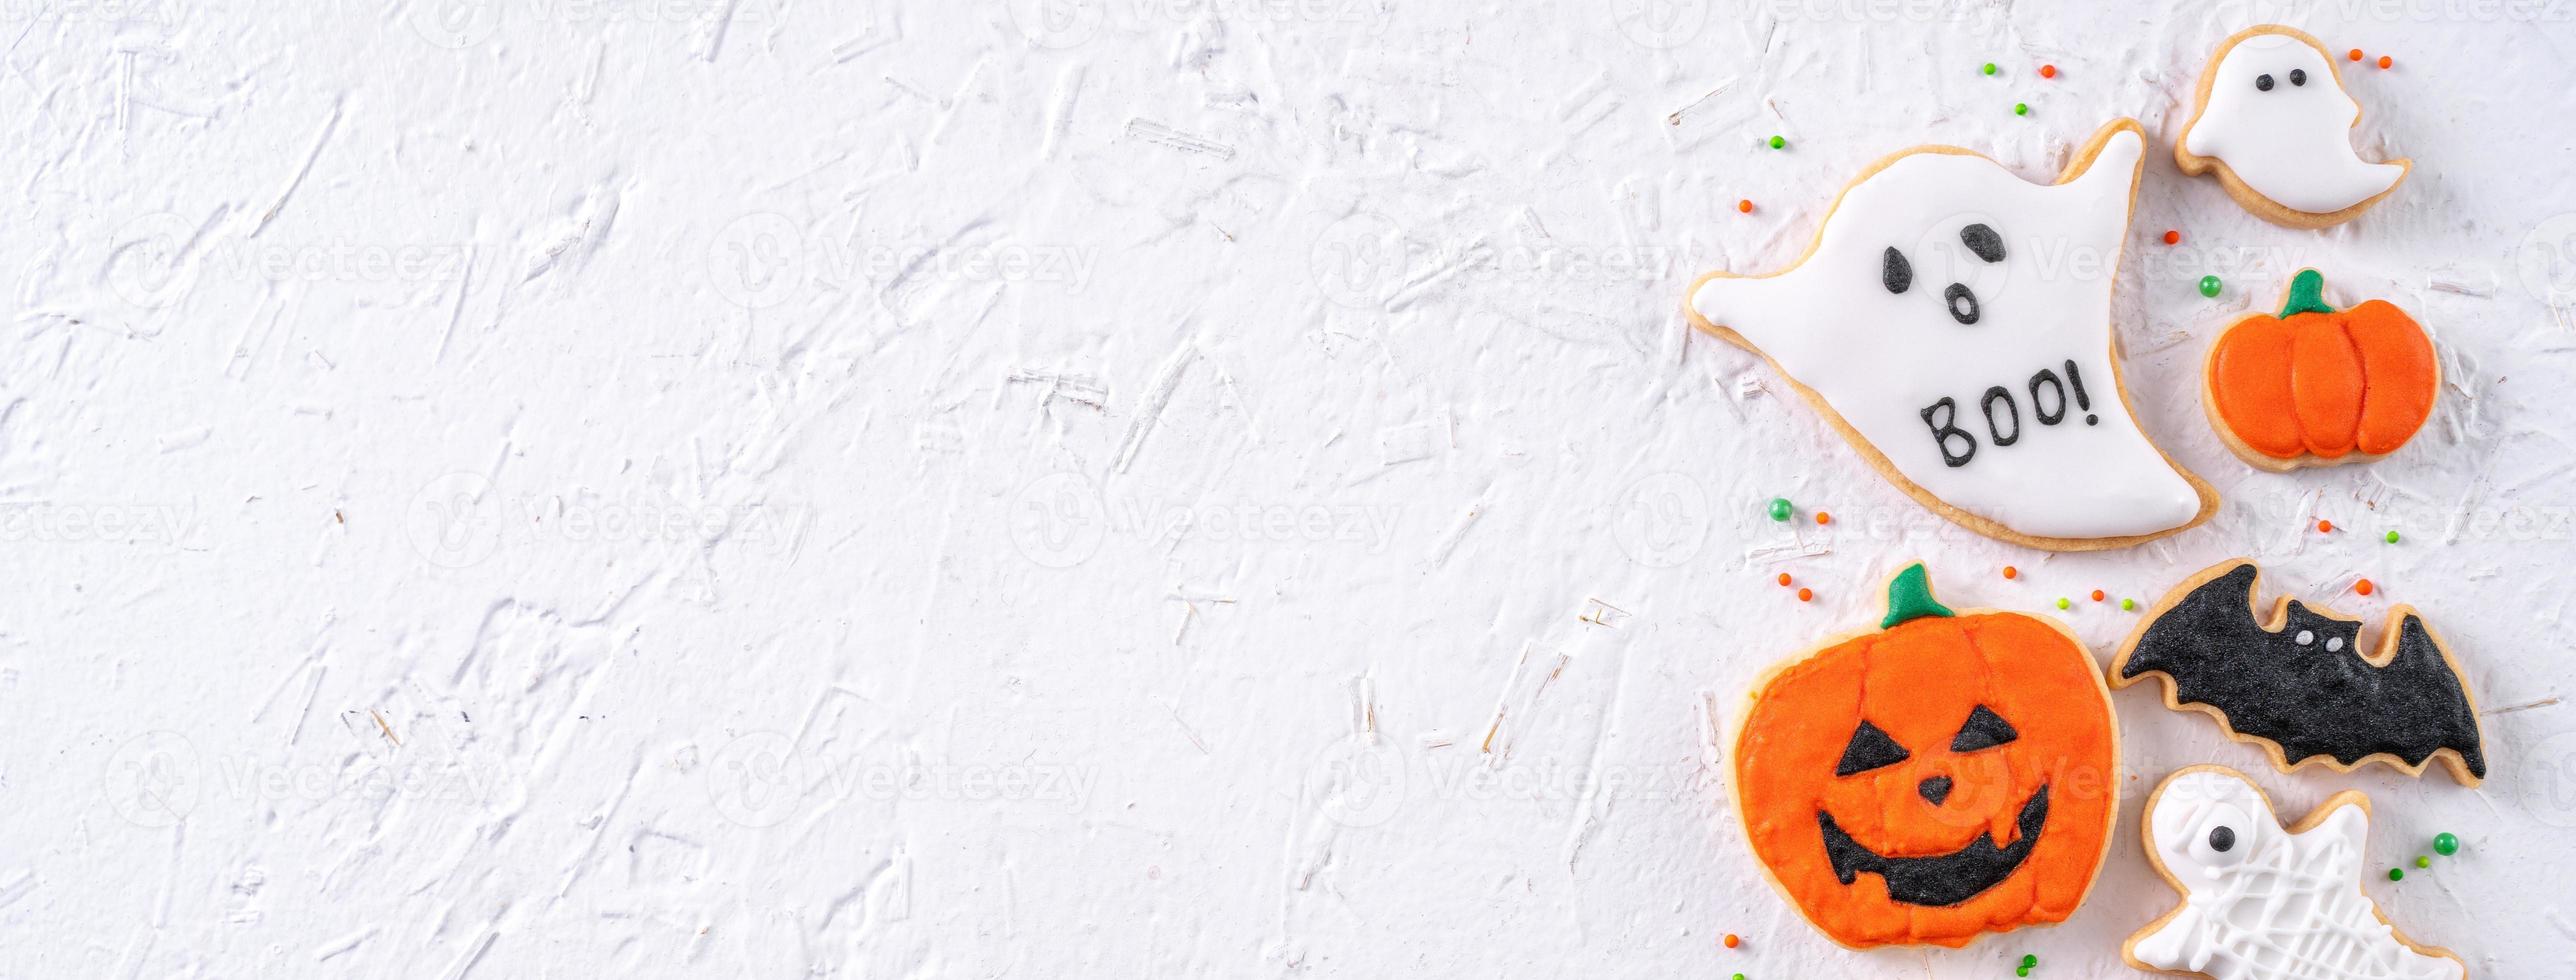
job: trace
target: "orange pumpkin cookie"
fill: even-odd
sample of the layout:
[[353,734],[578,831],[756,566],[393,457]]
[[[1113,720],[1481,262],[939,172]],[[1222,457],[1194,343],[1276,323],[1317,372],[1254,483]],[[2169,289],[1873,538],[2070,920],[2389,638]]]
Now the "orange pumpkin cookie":
[[1849,948],[1902,944],[1966,945],[1982,934],[2065,920],[2083,902],[2104,859],[2117,811],[2118,736],[2107,689],[2091,656],[2072,631],[2052,619],[2001,610],[1952,611],[1933,599],[1922,564],[1907,565],[1888,585],[1888,611],[1878,628],[1833,642],[1771,670],[1757,683],[1734,741],[1733,786],[1746,838],[1777,889],[1824,935]]
[[2425,331],[2397,306],[2376,298],[2339,312],[2322,299],[2322,274],[2305,268],[2293,278],[2278,316],[2251,314],[2230,325],[2212,347],[2204,369],[2203,403],[2219,435],[2237,455],[2256,467],[2274,471],[2373,460],[2394,452],[2417,432],[2430,415],[2441,384],[2439,360]]

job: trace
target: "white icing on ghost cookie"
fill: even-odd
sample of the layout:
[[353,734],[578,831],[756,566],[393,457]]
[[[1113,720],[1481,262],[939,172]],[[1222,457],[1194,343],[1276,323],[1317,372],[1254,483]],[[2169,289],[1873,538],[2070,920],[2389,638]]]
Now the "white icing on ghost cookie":
[[2291,211],[2343,220],[2352,216],[2339,213],[2365,205],[2392,191],[2409,172],[2410,162],[2374,163],[2362,161],[2352,146],[2351,131],[2362,109],[2341,85],[2330,55],[2314,38],[2290,28],[2269,24],[2238,34],[2223,45],[2204,72],[2200,92],[2201,105],[2177,142],[2177,161],[2186,174],[2201,175],[2216,165],[2251,193]]
[[2122,118],[2098,131],[2057,184],[2033,184],[1986,157],[1949,147],[1922,148],[1887,158],[1845,190],[1806,256],[1790,269],[1758,278],[1715,273],[1695,283],[1687,304],[1695,322],[1764,355],[1801,387],[1890,478],[1929,506],[1982,533],[2041,547],[2075,550],[2131,544],[2188,528],[2215,510],[2215,494],[2165,456],[2141,431],[2120,388],[2109,319],[2111,296],[2145,144],[2136,122]]
[[2215,766],[2195,766],[2170,775],[2149,801],[2143,830],[2152,862],[2183,894],[2183,905],[2129,939],[2123,952],[2133,966],[2170,972],[2202,974],[2222,980],[2463,980],[2466,966],[2446,951],[2416,946],[2387,923],[2359,886],[2369,815],[2367,798],[2350,791],[2338,794],[2294,827],[2282,827],[2262,792],[2238,772]]

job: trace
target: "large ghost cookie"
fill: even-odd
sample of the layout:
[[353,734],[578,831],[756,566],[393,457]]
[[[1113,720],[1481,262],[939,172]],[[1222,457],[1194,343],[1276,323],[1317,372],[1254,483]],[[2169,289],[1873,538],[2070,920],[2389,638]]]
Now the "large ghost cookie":
[[2142,834],[2151,863],[2183,896],[2182,904],[2126,941],[2123,955],[2134,968],[2235,980],[2309,980],[2314,977],[2359,980],[2463,980],[2466,965],[2447,950],[2417,945],[2389,924],[2360,886],[2370,813],[2369,799],[2355,790],[2338,793],[2295,825],[2283,828],[2263,793],[2239,772],[2204,764],[2181,770],[2164,780],[2147,804]]
[[2222,44],[2201,75],[2195,112],[2176,144],[2175,157],[2183,173],[2196,176],[2213,171],[2239,205],[2265,219],[2287,227],[2322,228],[2348,221],[2392,192],[2411,170],[2411,162],[2365,163],[2352,147],[2350,129],[2358,123],[2361,107],[2341,86],[2332,58],[2314,37],[2283,25],[2263,25],[2240,32]]
[[1694,324],[1764,356],[1889,480],[1941,515],[1988,536],[2056,551],[2123,547],[2176,533],[2206,520],[2218,506],[2214,490],[2165,455],[2140,429],[2123,391],[2110,322],[2111,296],[2144,152],[2144,136],[2136,122],[2120,118],[2094,134],[2053,185],[2028,182],[1989,158],[1955,147],[1920,147],[1879,160],[1843,191],[1806,254],[1785,271],[1750,277],[1719,271],[1694,282],[1686,307]]

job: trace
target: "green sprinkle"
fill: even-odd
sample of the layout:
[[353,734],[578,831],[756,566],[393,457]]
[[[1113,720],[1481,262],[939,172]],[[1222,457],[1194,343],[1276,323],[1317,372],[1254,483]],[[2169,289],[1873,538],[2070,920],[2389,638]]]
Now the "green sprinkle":
[[1785,139],[1779,135],[1772,135],[1768,141],[1768,145],[1775,150],[1784,148],[1786,144]]
[[2430,858],[2418,855],[2415,860],[2415,866],[2420,869],[2429,868],[2430,864]]
[[1983,75],[1992,76],[1998,73],[1998,66],[1990,62],[1984,64],[1981,68]]
[[2032,968],[2029,966],[2021,966],[2016,969],[2017,976],[2022,977],[2029,977]]
[[2063,610],[2071,607],[2071,600],[2065,597],[2059,597],[2056,602],[2057,608]]
[[1741,973],[1736,973],[1732,975],[1732,980],[1746,980],[1745,974]]
[[2211,275],[2202,278],[2199,282],[2198,287],[2201,294],[2205,297],[2214,298],[2219,294],[2222,284],[2218,277]]
[[2121,608],[2125,611],[2134,610],[2135,606],[2134,598],[2123,598],[2121,601]]
[[2384,536],[2384,541],[2391,544],[2397,543],[2401,540],[2400,532],[2393,530],[2389,530]]
[[2392,867],[2388,872],[2388,877],[2390,881],[2399,881],[2403,879],[2404,873],[2402,869]]
[[1785,498],[1774,497],[1768,504],[1768,514],[1773,521],[1784,522],[1790,520],[1793,514],[1793,505]]
[[2433,840],[2433,848],[2439,855],[2448,856],[2456,854],[2460,847],[2460,841],[2454,834],[2447,832],[2436,834]]
[[2029,106],[2025,103],[2016,103],[2014,110],[2016,115],[2025,116],[2029,115]]
[[2037,957],[2033,954],[2025,954],[2020,963],[2021,968],[2026,970],[2033,968],[2037,965]]

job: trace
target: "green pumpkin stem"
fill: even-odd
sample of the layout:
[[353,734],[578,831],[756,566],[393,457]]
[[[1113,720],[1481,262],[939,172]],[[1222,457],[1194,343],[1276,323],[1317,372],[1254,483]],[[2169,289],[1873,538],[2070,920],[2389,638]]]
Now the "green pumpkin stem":
[[2335,309],[2324,301],[2322,294],[2323,282],[2321,273],[2314,269],[2303,269],[2295,275],[2278,317],[2285,319],[2297,313],[2335,313]]
[[1899,572],[1889,584],[1887,610],[1881,624],[1881,629],[1890,629],[1900,624],[1922,617],[1951,617],[1955,613],[1934,599],[1928,581],[1928,575],[1923,564],[1917,561]]

